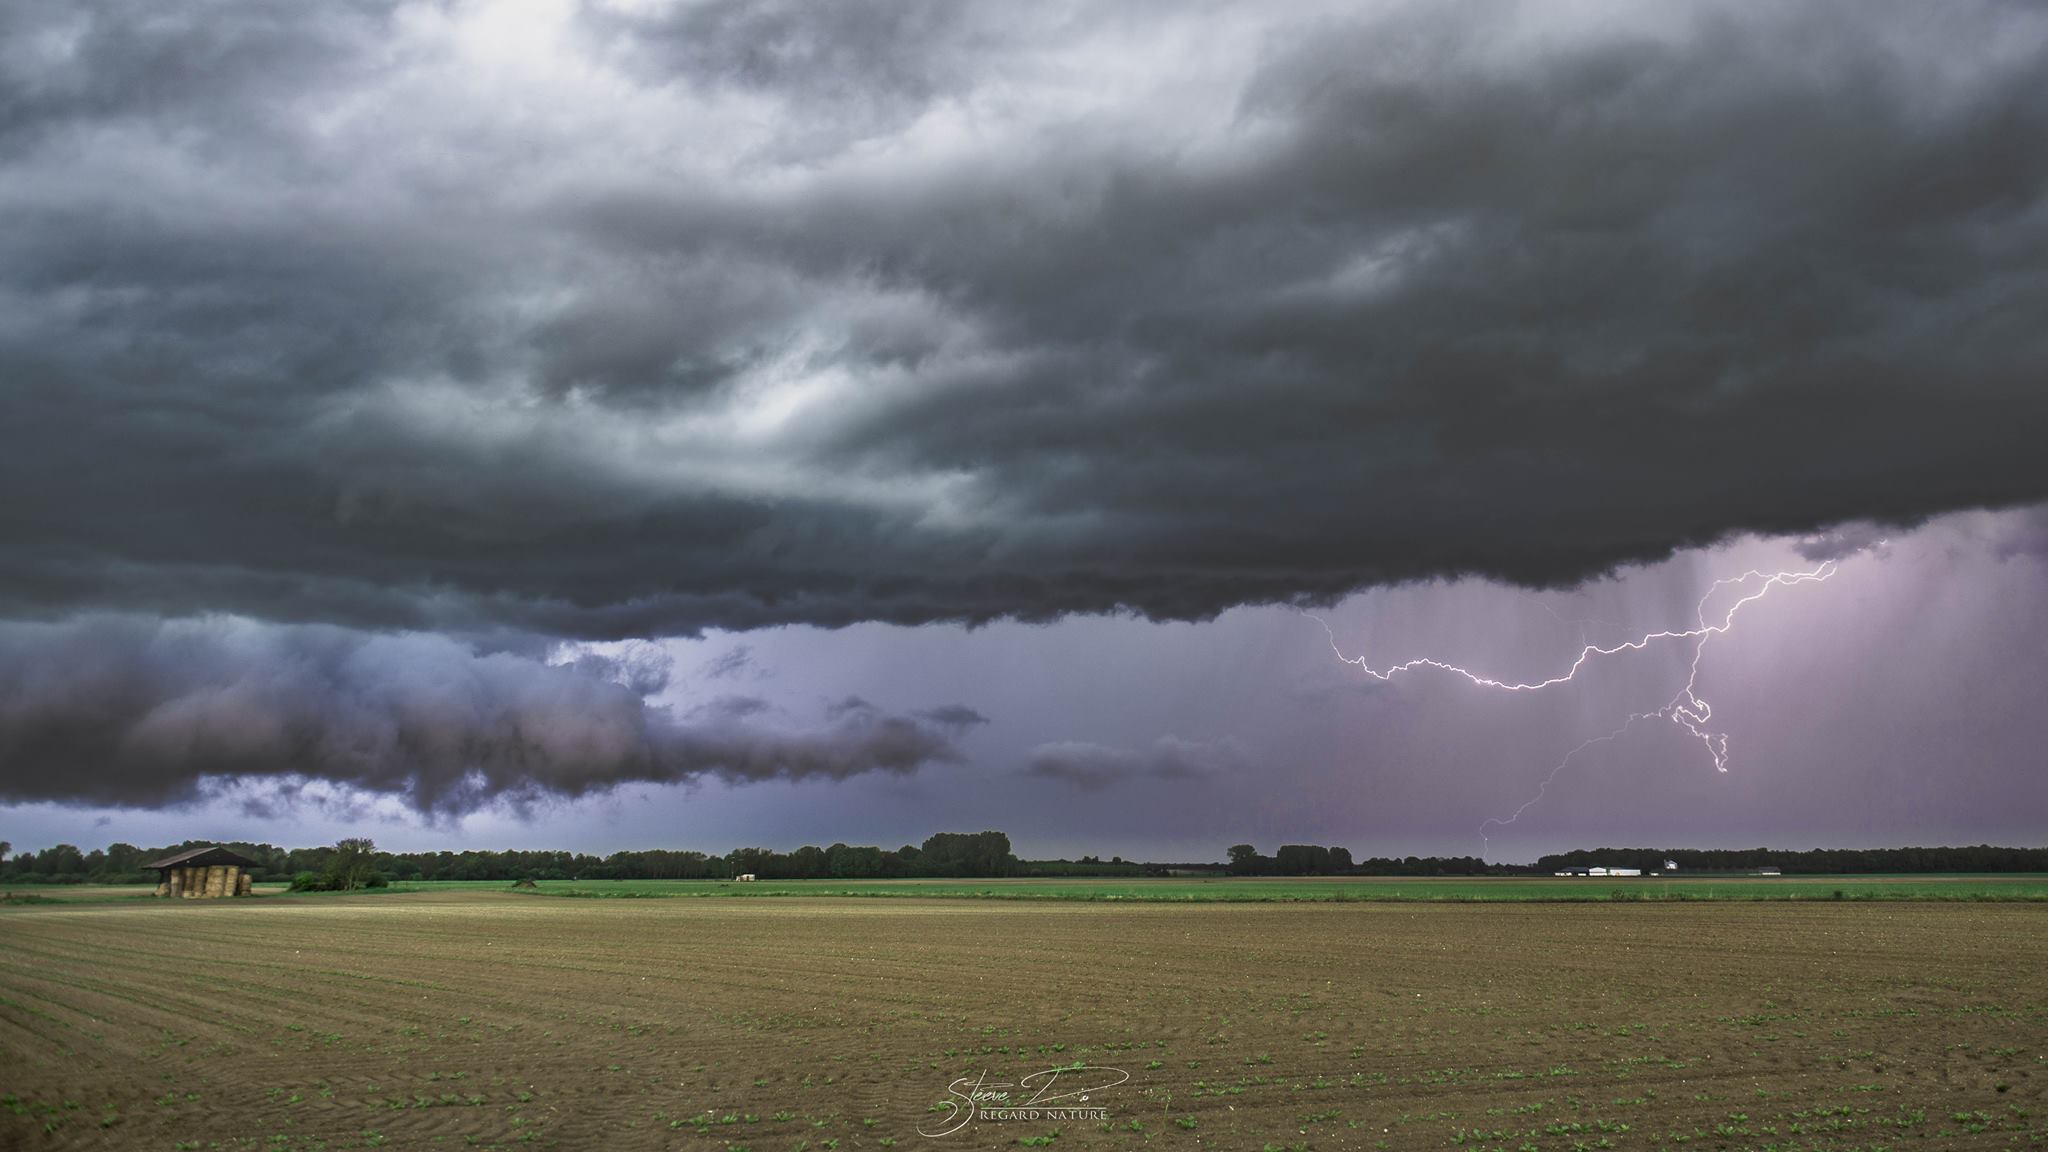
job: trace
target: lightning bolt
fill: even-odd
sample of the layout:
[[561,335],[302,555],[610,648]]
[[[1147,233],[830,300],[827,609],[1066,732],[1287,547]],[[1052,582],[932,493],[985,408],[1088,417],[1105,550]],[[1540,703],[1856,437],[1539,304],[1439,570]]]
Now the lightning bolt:
[[[1664,641],[1691,641],[1693,648],[1687,680],[1672,698],[1656,710],[1633,713],[1614,731],[1589,739],[1567,753],[1541,782],[1536,794],[1507,818],[1491,818],[1481,824],[1480,835],[1484,842],[1488,828],[1509,826],[1538,801],[1563,769],[1588,748],[1618,739],[1640,721],[1659,719],[1677,724],[1705,748],[1716,770],[1725,774],[1729,759],[1727,733],[1711,729],[1713,707],[1697,693],[1701,661],[1709,641],[1730,631],[1742,609],[1766,597],[1774,588],[1826,582],[1838,572],[1838,563],[1830,559],[1809,570],[1767,573],[1757,570],[1715,580],[1697,602],[1693,628],[1654,631],[1625,642],[1609,645],[1584,644],[1573,661],[1561,672],[1540,680],[1516,681],[1486,675],[1463,666],[1425,656],[1377,668],[1364,656],[1347,656],[1340,647],[1333,627],[1321,617],[1312,616],[1325,630],[1333,654],[1383,683],[1403,674],[1432,670],[1460,677],[1478,687],[1510,692],[1535,692],[1571,682],[1593,660],[1638,651]],[[1744,590],[1712,624],[1707,610],[1723,589],[1732,587]]]

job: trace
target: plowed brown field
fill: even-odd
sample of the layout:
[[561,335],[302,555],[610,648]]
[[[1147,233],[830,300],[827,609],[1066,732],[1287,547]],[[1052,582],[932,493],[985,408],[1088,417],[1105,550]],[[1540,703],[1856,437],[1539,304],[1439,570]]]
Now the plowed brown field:
[[[1008,1146],[1186,1148],[2003,1148],[2041,1145],[2048,1055],[2048,907],[1997,904],[1143,905],[891,900],[590,901],[484,893],[30,907],[0,914],[0,1148],[194,1148],[939,1149]],[[1079,1061],[1039,1104],[1104,1109],[1106,1119],[968,1119],[948,1086],[965,1077],[1022,1104],[1032,1089],[996,1086]],[[1050,1099],[1115,1077],[1129,1080],[1079,1099]]]

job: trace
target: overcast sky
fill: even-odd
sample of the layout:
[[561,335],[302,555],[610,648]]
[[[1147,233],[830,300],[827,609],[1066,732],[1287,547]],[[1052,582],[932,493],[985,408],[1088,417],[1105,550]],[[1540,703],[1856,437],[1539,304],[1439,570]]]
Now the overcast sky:
[[[1238,839],[1518,858],[1576,843],[1803,845],[2048,840],[2039,700],[2048,654],[2048,12],[2024,4],[628,4],[10,5],[0,19],[0,643],[0,836],[20,845],[219,836],[308,844],[366,824],[387,846],[704,846],[918,840],[933,830],[1005,827],[1023,850],[1212,858]],[[1381,684],[1331,650],[1380,664],[1428,655],[1506,678],[1547,678],[1592,645],[1688,626],[1715,578],[1834,562],[1827,581],[1773,588],[1704,648],[1697,685],[1729,761],[1662,713],[1559,764],[1573,748],[1681,692],[1694,651],[1682,638],[1596,661],[1568,686],[1506,694],[1425,669]]]

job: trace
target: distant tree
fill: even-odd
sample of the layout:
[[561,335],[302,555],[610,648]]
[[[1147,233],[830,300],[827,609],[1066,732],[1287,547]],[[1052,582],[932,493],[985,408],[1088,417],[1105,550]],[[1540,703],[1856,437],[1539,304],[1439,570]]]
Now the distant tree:
[[1313,845],[1283,845],[1275,856],[1276,870],[1282,875],[1314,875],[1326,873],[1329,869],[1330,851],[1325,847]]
[[830,875],[828,854],[824,850],[812,845],[807,845],[800,848],[790,855],[787,874],[794,878],[821,878]]
[[1328,863],[1328,870],[1332,873],[1348,873],[1353,869],[1354,865],[1351,854],[1347,848],[1334,846],[1328,849],[1329,858]]
[[1275,857],[1258,854],[1252,845],[1237,845],[1230,848],[1230,870],[1232,874],[1252,876],[1274,875],[1283,872],[1280,863]]
[[1006,875],[1012,872],[1016,863],[1006,834],[991,830],[978,833],[939,833],[927,839],[918,853],[918,870],[924,875],[981,877]]
[[[118,874],[134,873],[139,871],[143,860],[142,852],[134,846],[123,842],[118,842],[109,846],[105,854],[106,866],[109,873]],[[4,851],[4,845],[0,845],[0,851]]]
[[380,879],[374,866],[375,846],[370,838],[346,838],[338,842],[330,852],[325,871],[325,879],[332,890],[351,891],[370,885],[373,879]]
[[36,871],[50,875],[81,874],[85,871],[85,857],[76,846],[69,844],[58,844],[38,854]]

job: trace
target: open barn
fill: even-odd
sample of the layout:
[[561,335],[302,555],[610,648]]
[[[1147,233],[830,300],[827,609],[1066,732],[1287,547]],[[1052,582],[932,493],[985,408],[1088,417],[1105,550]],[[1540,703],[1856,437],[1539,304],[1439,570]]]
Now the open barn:
[[145,865],[158,873],[159,881],[155,891],[155,896],[193,899],[250,896],[252,882],[250,870],[259,866],[257,862],[225,848],[210,846],[179,853]]

